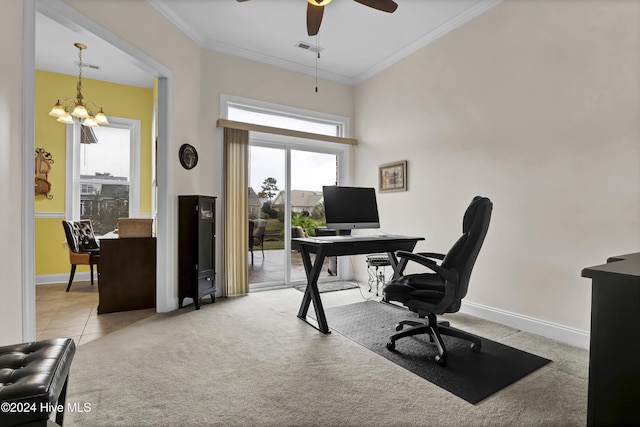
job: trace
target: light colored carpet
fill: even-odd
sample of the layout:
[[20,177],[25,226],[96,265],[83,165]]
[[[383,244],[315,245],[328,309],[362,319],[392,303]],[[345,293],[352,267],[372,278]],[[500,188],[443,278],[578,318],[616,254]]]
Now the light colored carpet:
[[[453,325],[485,337],[550,358],[553,362],[476,405],[472,405],[385,359],[335,332],[325,336],[296,317],[302,294],[294,289],[254,293],[241,298],[217,299],[215,304],[204,304],[198,312],[191,306],[169,314],[158,314],[79,347],[71,369],[67,402],[90,405],[90,412],[66,412],[64,426],[465,426],[472,425],[501,426],[581,426],[586,425],[588,357],[587,351],[464,315],[457,314],[449,317]],[[359,290],[323,293],[325,307],[360,301]]]

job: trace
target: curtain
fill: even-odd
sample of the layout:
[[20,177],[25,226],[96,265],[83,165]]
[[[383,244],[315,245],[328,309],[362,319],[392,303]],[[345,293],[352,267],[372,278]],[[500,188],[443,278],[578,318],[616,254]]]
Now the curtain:
[[224,264],[224,274],[223,279],[227,297],[247,294],[249,290],[248,277],[248,244],[249,240],[248,231],[248,131],[228,128],[224,128],[224,175],[225,179],[224,210],[224,240],[223,244]]

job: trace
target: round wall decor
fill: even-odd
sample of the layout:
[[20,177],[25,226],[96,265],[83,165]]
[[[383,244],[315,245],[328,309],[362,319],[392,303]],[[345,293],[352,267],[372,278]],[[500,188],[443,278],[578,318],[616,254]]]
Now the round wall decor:
[[187,170],[191,169],[195,167],[198,161],[198,155],[196,149],[192,145],[188,144],[184,144],[180,147],[179,154],[179,159],[182,166]]

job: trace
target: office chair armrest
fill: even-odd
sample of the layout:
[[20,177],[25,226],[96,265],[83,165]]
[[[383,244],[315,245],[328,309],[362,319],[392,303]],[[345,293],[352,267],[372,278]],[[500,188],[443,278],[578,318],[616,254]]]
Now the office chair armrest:
[[397,256],[420,264],[430,269],[440,276],[443,279],[448,282],[453,282],[457,283],[458,279],[458,275],[456,271],[446,269],[437,264],[434,260],[418,253],[413,253],[405,251],[398,251]]
[[445,254],[428,252],[419,252],[418,255],[423,256],[428,258],[432,258],[440,260],[442,260],[445,258]]

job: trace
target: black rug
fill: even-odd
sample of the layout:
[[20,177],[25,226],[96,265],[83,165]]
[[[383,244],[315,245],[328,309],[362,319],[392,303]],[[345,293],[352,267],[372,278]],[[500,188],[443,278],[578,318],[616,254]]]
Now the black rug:
[[[328,292],[344,290],[357,288],[359,285],[356,283],[348,281],[343,281],[335,280],[337,281],[323,282],[318,283],[318,289],[320,293],[324,293]],[[294,286],[296,289],[304,293],[306,289],[306,284]]]
[[482,339],[482,348],[480,353],[474,353],[470,350],[468,342],[455,338],[443,336],[448,353],[446,367],[440,366],[431,358],[438,353],[435,344],[430,343],[428,335],[402,338],[396,342],[396,352],[389,351],[386,347],[389,336],[396,332],[395,325],[399,320],[417,318],[415,314],[407,310],[387,304],[373,301],[367,301],[358,303],[326,309],[327,320],[330,327],[339,333],[436,385],[473,404],[477,403],[548,363],[550,360],[486,339]]

